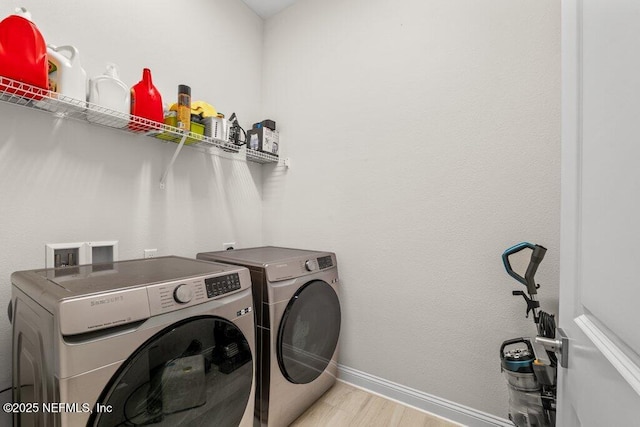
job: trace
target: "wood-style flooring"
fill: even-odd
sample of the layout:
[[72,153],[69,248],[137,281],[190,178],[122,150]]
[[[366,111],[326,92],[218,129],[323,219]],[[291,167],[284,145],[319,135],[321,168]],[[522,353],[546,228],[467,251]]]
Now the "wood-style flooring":
[[370,427],[390,427],[403,426],[412,427],[458,427],[458,424],[384,398],[338,380],[334,386],[330,389],[311,407],[294,422],[290,427],[351,427],[355,426]]

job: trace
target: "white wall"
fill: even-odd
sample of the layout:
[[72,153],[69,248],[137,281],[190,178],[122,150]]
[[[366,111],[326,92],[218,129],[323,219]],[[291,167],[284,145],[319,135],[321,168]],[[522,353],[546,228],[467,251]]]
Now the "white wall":
[[[294,161],[289,172],[184,150],[170,174],[166,190],[159,190],[158,180],[175,146],[81,123],[69,123],[42,113],[0,104],[0,238],[0,305],[9,302],[11,271],[42,267],[46,242],[119,239],[121,259],[141,257],[143,248],[159,248],[159,253],[192,256],[198,251],[215,249],[232,239],[246,247],[265,243],[336,251],[339,257],[344,318],[341,364],[500,416],[506,416],[506,388],[499,372],[497,349],[504,339],[535,332],[531,321],[523,318],[524,304],[509,294],[519,286],[503,272],[499,255],[508,246],[524,239],[542,244],[550,250],[538,274],[543,308],[557,310],[559,206],[559,5],[552,0],[428,1],[303,0],[264,23],[237,0],[191,1],[186,20],[177,18],[184,9],[169,1],[54,2],[23,0],[49,43],[77,45],[89,76],[101,73],[106,62],[116,62],[127,85],[139,81],[142,67],[151,67],[156,85],[169,102],[182,82],[191,85],[194,99],[205,99],[227,114],[235,110],[245,125],[268,116],[279,123],[284,153]],[[0,320],[0,388],[10,385],[10,324]],[[190,43],[177,44],[180,23]]]
[[[144,248],[158,248],[158,255],[173,254],[194,257],[198,251],[222,249],[222,243],[234,240],[245,246],[259,245],[261,241],[261,166],[247,163],[236,156],[225,159],[189,149],[183,150],[169,175],[166,190],[160,190],[159,180],[177,145],[111,129],[58,119],[46,113],[1,104],[0,112],[0,301],[0,389],[11,385],[11,342],[10,325],[4,313],[11,296],[10,275],[13,271],[45,267],[45,243],[119,239],[119,259],[142,258]],[[58,45],[73,44],[80,50],[83,65],[90,76],[102,73],[106,62],[114,62],[120,66],[122,80],[130,86],[140,81],[143,66],[152,69],[154,81],[166,102],[175,102],[178,83],[191,85],[193,98],[207,101],[226,114],[236,111],[243,125],[260,119],[262,21],[239,0],[194,0],[184,7],[173,1],[163,1],[53,2],[42,0],[24,0],[20,3],[29,9],[47,42]],[[2,16],[12,12],[4,1]]]
[[541,244],[550,249],[538,275],[542,305],[549,312],[557,312],[559,240],[560,66],[559,2],[552,0],[399,0],[303,0],[265,22],[263,111],[280,125],[283,154],[292,158],[292,167],[285,175],[264,168],[264,243],[336,251],[342,280],[343,327],[340,360],[343,365],[505,418],[507,414],[507,392],[499,367],[498,350],[502,340],[536,332],[530,319],[524,319],[524,302],[510,295],[519,285],[504,272],[500,257],[503,250],[522,239]]

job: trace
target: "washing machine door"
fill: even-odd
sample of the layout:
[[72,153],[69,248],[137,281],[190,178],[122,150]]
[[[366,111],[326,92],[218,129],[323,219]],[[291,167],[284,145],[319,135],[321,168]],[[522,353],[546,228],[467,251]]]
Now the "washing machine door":
[[281,321],[278,334],[277,353],[278,363],[283,374],[291,383],[302,384],[309,383],[318,378],[327,367],[336,349],[339,336],[341,320],[341,311],[337,294],[329,284],[320,280],[314,280],[302,286],[290,300],[286,308]]
[[[118,370],[100,397],[88,425],[109,427],[145,425],[160,426],[238,426],[245,412],[252,387],[253,369],[250,347],[242,332],[232,323],[221,318],[208,316],[190,318],[172,325],[158,333],[141,346]],[[111,408],[111,412],[97,413],[98,404],[105,408]]]

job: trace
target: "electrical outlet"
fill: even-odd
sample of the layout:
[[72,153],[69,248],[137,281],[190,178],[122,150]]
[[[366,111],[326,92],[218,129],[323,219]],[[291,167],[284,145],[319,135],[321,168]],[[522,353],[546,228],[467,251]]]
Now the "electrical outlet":
[[223,250],[231,250],[235,249],[236,243],[237,242],[229,242],[227,243],[223,243]]
[[144,258],[155,258],[157,254],[157,249],[145,249],[144,252]]

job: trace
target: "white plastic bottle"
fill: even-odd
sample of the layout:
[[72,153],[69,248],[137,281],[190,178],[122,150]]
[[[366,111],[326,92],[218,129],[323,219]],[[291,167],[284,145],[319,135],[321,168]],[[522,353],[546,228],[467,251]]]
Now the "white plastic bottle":
[[61,95],[83,101],[86,100],[87,92],[86,94],[87,76],[85,70],[81,67],[79,51],[73,46],[62,46],[58,47],[51,45],[47,45],[47,52],[49,64],[49,77],[51,89]]
[[107,64],[107,68],[104,74],[89,79],[88,102],[87,120],[92,122],[109,126],[121,128],[127,126],[129,121],[130,103],[130,88],[119,79],[116,64]]
[[49,70],[48,75],[51,100],[44,99],[36,103],[38,107],[50,110],[61,111],[81,111],[86,107],[87,89],[87,78],[85,70],[81,67],[79,51],[73,46],[62,46],[58,47],[51,45],[47,45],[47,53]]

